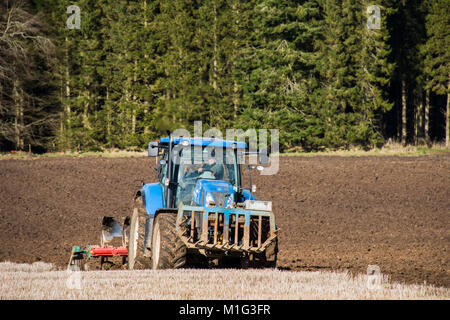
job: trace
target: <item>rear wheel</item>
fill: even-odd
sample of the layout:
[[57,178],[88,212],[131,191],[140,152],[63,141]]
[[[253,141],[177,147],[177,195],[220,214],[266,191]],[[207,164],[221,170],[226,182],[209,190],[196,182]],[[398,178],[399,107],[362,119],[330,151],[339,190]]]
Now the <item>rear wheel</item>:
[[146,222],[148,215],[145,210],[142,206],[142,202],[141,197],[136,198],[130,223],[129,227],[128,244],[128,268],[131,270],[141,269],[145,269],[150,268],[150,257],[148,253],[147,254],[148,250],[145,246],[145,230]]
[[[243,258],[242,265],[243,268],[276,268],[278,248],[278,238],[275,238],[273,242],[270,243],[263,253],[254,254],[251,260],[247,257]],[[263,220],[262,227],[262,234],[269,237],[270,233],[270,227],[269,220]],[[251,224],[251,236],[254,240],[258,238],[258,224]],[[263,242],[265,241],[263,238]]]
[[156,216],[152,234],[152,269],[174,269],[183,267],[186,263],[187,249],[185,245],[176,232],[176,215],[169,213],[161,213]]

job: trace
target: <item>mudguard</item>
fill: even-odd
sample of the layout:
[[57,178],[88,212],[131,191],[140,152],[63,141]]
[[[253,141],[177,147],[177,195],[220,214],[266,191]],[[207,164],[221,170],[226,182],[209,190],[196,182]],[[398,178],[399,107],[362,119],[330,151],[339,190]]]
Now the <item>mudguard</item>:
[[163,192],[163,189],[160,183],[150,183],[144,185],[140,191],[142,196],[143,204],[145,208],[147,213],[152,217],[154,217],[156,211],[165,207]]
[[150,248],[153,225],[153,223],[157,210],[161,209],[165,207],[163,191],[162,185],[159,183],[150,183],[144,185],[139,192],[142,197],[142,204],[146,211],[149,216],[146,220],[145,236],[144,245]]

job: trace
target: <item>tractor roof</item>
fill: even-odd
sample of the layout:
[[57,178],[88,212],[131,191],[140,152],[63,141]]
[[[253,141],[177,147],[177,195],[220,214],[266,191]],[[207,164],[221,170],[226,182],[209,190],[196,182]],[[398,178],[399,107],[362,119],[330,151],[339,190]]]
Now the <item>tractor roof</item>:
[[[179,144],[183,141],[188,141],[190,145],[194,145],[209,146],[227,148],[231,148],[246,149],[248,145],[244,142],[225,140],[216,139],[210,138],[201,138],[203,137],[197,138],[198,137],[191,138],[177,137],[172,139],[175,145]],[[165,137],[160,139],[160,144],[169,144],[169,137]]]

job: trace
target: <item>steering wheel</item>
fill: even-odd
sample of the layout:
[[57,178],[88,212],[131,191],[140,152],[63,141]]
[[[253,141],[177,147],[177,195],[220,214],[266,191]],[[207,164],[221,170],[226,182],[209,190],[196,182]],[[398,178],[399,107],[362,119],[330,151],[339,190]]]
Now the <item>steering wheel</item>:
[[[202,171],[199,176],[199,178],[208,179],[216,179],[213,171],[211,170],[202,170]],[[209,173],[209,178],[208,176]]]

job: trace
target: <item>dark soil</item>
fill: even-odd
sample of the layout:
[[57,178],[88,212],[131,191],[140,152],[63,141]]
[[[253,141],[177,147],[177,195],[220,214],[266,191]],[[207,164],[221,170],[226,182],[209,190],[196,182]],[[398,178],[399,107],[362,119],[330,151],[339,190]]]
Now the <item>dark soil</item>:
[[[368,265],[378,265],[383,273],[391,275],[392,280],[410,283],[429,283],[450,288],[449,248],[450,237],[450,155],[436,155],[424,157],[291,157],[282,157],[278,174],[271,176],[258,176],[253,179],[258,186],[257,197],[262,200],[272,200],[280,233],[279,268],[294,270],[348,270],[355,273],[365,273]],[[25,160],[0,160],[0,261],[31,262],[42,260],[62,267],[66,266],[72,245],[99,244],[101,219],[104,215],[119,218],[130,214],[133,196],[142,183],[156,181],[155,159],[139,158],[56,157]]]

